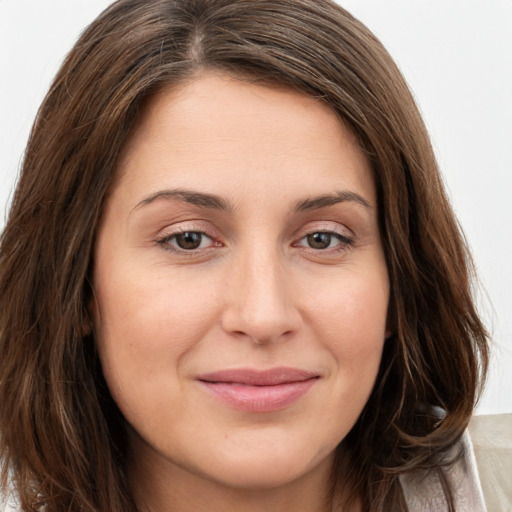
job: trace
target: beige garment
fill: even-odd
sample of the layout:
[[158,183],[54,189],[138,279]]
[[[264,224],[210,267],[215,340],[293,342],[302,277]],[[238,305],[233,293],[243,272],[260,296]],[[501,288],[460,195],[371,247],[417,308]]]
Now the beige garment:
[[488,512],[512,512],[512,414],[502,414],[498,415],[474,416],[469,427],[482,488]]
[[[469,433],[466,431],[461,441],[463,453],[463,457],[450,469],[449,478],[453,486],[456,512],[487,512],[481,488],[474,454]],[[409,512],[448,512],[441,483],[436,475],[431,473],[420,473],[413,476],[403,475],[400,479],[404,495]]]
[[[457,512],[512,512],[512,414],[476,416],[472,419],[468,430],[461,441],[463,448],[464,456],[450,471],[450,479],[454,487]],[[409,512],[445,512],[447,508],[444,502],[442,487],[437,477],[430,475],[421,475],[413,477],[408,476],[400,477]]]

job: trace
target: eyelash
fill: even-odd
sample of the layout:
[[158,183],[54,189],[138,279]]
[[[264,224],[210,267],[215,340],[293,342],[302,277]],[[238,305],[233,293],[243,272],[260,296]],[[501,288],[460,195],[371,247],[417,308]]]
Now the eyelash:
[[[203,231],[199,230],[192,230],[184,229],[162,237],[156,240],[157,244],[167,251],[188,256],[194,256],[200,251],[206,251],[216,246],[221,248],[222,244],[220,242],[216,242],[213,238]],[[291,245],[295,247],[302,247],[316,254],[324,252],[334,252],[345,251],[354,244],[354,239],[338,232],[327,230],[315,230],[307,233]],[[177,237],[188,234],[191,235],[199,235],[201,238],[199,247],[187,249],[180,247],[172,246],[171,243],[176,241]],[[327,235],[329,244],[326,248],[316,248],[304,245],[300,242],[316,235]],[[208,247],[200,247],[205,238],[210,240],[212,245]],[[333,239],[338,241],[337,245],[330,247]]]

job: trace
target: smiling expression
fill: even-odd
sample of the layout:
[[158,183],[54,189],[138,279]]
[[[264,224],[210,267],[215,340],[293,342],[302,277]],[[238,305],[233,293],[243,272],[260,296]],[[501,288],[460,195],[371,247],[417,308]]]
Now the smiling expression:
[[327,475],[336,447],[352,428],[368,399],[378,371],[386,330],[389,283],[378,226],[376,193],[371,168],[352,135],[323,103],[283,88],[256,85],[222,75],[204,74],[181,86],[160,93],[150,101],[119,162],[118,177],[105,206],[96,241],[93,280],[96,301],[91,307],[102,368],[112,395],[128,423],[132,465],[178,481],[204,481],[228,487],[257,488],[282,485],[317,474]]

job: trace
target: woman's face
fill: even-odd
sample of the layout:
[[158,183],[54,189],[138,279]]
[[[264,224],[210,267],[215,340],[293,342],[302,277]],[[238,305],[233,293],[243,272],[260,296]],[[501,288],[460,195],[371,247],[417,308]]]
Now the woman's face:
[[389,282],[378,226],[376,192],[369,164],[352,136],[323,103],[287,89],[263,87],[220,75],[206,74],[184,85],[161,93],[151,101],[121,158],[118,179],[106,203],[95,246],[93,282],[96,300],[91,306],[103,372],[113,397],[128,422],[132,464],[161,479],[195,482],[206,481],[239,488],[265,488],[329,473],[335,448],[355,424],[375,383],[385,337]]

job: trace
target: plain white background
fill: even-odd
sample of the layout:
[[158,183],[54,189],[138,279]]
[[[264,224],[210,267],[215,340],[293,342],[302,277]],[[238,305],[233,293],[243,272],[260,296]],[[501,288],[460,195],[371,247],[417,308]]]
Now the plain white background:
[[[493,335],[494,353],[488,385],[478,409],[479,414],[512,412],[512,273],[510,259],[512,252],[512,0],[340,0],[341,4],[368,25],[383,42],[397,62],[411,85],[429,128],[452,201],[475,257],[483,290],[479,296],[481,310]],[[60,63],[84,27],[109,4],[109,0],[0,0],[0,230],[4,223],[6,211],[33,118]]]

